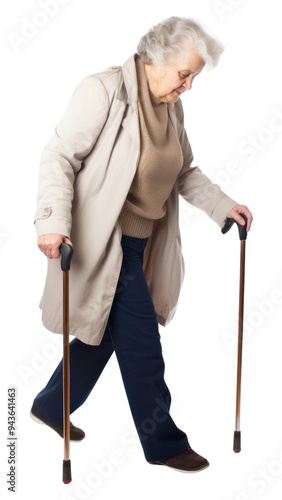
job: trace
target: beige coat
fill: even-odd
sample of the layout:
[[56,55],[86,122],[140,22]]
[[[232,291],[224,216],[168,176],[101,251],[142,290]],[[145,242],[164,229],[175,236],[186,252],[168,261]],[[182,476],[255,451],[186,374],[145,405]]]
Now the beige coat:
[[[70,334],[91,345],[97,345],[101,342],[114,296],[122,262],[121,229],[117,219],[125,200],[137,168],[140,150],[140,140],[137,102],[138,92],[135,65],[135,53],[120,67],[112,67],[100,73],[85,76],[76,87],[64,114],[43,151],[40,163],[37,207],[35,218],[37,236],[48,233],[62,234],[71,238],[74,248],[70,274]],[[184,120],[181,99],[174,103],[168,104],[169,116],[179,138],[183,153],[183,166],[167,201],[167,212],[163,218],[155,221],[153,231],[145,248],[143,268],[160,325],[166,326],[174,316],[184,276],[184,263],[179,226],[179,193],[189,203],[203,210],[221,229],[228,211],[238,203],[222,192],[219,186],[213,183],[196,167],[191,167],[193,156],[183,124]],[[48,268],[45,286],[40,303],[43,324],[49,331],[62,334],[62,272],[60,268],[60,259],[48,259]]]

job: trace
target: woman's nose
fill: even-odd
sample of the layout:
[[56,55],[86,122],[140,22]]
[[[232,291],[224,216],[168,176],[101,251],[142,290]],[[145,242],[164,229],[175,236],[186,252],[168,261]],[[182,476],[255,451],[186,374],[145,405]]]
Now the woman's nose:
[[183,85],[184,86],[186,90],[190,90],[192,87],[192,81],[191,79],[187,79]]

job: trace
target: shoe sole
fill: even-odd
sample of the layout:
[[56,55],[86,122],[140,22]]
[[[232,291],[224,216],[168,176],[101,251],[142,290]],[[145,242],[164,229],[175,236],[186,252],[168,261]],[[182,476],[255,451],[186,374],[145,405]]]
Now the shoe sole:
[[210,466],[209,462],[208,464],[203,467],[199,469],[195,470],[191,470],[191,471],[179,469],[171,466],[169,466],[160,462],[156,462],[153,464],[162,465],[168,467],[170,469],[171,469],[184,473],[195,473],[200,472],[204,470]]
[[[29,416],[30,414],[31,419],[35,421],[35,422],[50,428],[51,429],[55,432],[61,437],[59,433],[46,424],[42,420],[37,417],[30,411]],[[74,443],[78,443],[82,441],[83,440],[74,440],[70,439],[70,442]]]
[[47,424],[43,424],[45,423],[37,417],[30,411],[30,417],[36,422],[40,424],[42,424],[46,425]]

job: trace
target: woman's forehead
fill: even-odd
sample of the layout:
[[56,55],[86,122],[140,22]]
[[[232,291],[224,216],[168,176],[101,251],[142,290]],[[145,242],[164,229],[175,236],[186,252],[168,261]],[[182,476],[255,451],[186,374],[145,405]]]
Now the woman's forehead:
[[188,53],[182,55],[180,59],[175,63],[174,67],[175,66],[180,70],[184,72],[194,72],[196,73],[202,70],[205,65],[205,62],[195,49],[191,49]]

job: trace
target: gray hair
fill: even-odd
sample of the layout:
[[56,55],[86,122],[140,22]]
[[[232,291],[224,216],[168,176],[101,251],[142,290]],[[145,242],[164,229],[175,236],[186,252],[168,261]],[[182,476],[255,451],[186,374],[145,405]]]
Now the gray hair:
[[161,65],[175,63],[185,52],[194,47],[206,64],[206,69],[211,69],[216,66],[224,50],[224,46],[217,40],[208,34],[204,28],[196,20],[186,18],[173,16],[152,27],[140,40],[136,51],[144,64],[151,64],[153,61]]

